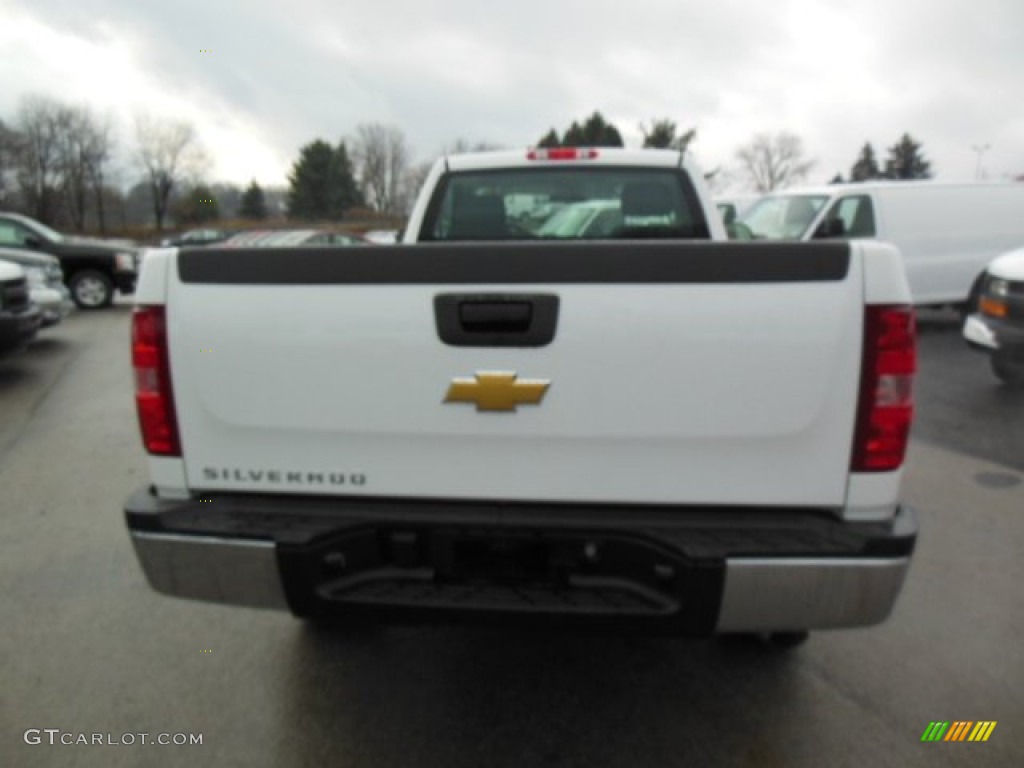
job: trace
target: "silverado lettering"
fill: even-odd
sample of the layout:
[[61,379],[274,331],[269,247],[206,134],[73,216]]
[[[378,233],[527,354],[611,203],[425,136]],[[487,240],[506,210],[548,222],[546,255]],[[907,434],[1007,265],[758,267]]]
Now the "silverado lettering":
[[261,482],[293,484],[319,484],[328,483],[334,485],[347,485],[362,486],[366,484],[366,475],[359,473],[328,473],[275,470],[263,470],[220,468],[203,467],[203,478],[210,481],[225,480]]

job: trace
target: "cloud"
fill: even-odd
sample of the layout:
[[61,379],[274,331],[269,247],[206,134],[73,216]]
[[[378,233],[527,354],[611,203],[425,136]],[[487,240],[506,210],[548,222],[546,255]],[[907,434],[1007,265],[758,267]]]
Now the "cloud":
[[125,128],[122,145],[130,146],[130,116],[140,110],[194,122],[216,164],[213,177],[281,183],[300,146],[320,136],[332,142],[352,134],[359,122],[381,121],[402,126],[418,159],[428,159],[456,136],[519,147],[598,109],[634,144],[640,141],[639,123],[666,117],[699,130],[695,151],[705,166],[731,165],[735,149],[757,132],[787,130],[802,135],[823,181],[850,168],[862,143],[872,141],[881,155],[905,131],[920,139],[942,178],[972,178],[976,159],[971,144],[991,143],[985,162],[993,175],[1024,172],[1024,131],[1017,102],[1024,6],[1017,0],[979,0],[966,7],[907,0],[898,4],[869,0],[857,4],[790,0],[772,3],[635,0],[629,4],[574,0],[493,5],[465,0],[352,2],[255,0],[244,3],[181,2],[143,6],[126,0],[0,0],[4,23],[0,30],[7,87],[0,96],[0,116],[10,120],[20,95],[34,91],[111,110]]

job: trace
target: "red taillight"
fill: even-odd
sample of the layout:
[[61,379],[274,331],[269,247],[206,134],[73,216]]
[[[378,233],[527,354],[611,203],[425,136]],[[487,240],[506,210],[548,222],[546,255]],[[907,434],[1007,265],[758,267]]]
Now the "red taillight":
[[591,148],[559,147],[547,149],[542,148],[529,150],[527,154],[527,159],[532,160],[558,160],[562,161],[569,160],[596,159],[599,155],[599,150]]
[[136,402],[140,426],[145,447],[149,453],[166,456],[181,456],[171,381],[165,314],[163,306],[144,306],[136,308],[133,315],[132,334],[132,354],[135,379]]
[[898,469],[903,463],[913,416],[912,381],[916,368],[915,321],[912,307],[902,306],[868,306],[865,311],[863,356],[858,409],[851,468],[852,472],[878,472]]

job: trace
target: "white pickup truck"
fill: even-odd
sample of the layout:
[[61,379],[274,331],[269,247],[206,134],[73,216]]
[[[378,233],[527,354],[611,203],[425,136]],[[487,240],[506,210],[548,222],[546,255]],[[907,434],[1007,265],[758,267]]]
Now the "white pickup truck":
[[149,584],[162,593],[242,605],[287,608],[300,617],[411,621],[502,620],[584,624],[693,635],[751,631],[795,643],[811,629],[874,624],[889,615],[907,572],[917,533],[913,513],[900,503],[899,488],[912,411],[911,381],[915,366],[914,318],[899,253],[875,242],[730,243],[697,168],[675,151],[556,149],[450,156],[433,166],[399,245],[357,248],[155,250],[147,253],[138,288],[132,340],[139,416],[152,479],[126,501],[127,526]]

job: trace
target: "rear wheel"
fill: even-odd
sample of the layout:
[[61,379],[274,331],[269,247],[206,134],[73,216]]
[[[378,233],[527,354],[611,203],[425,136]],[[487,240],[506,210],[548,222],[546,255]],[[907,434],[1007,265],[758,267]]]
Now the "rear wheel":
[[992,370],[996,377],[1008,385],[1015,387],[1024,387],[1024,356],[1011,357],[1007,352],[994,352],[990,358]]
[[113,281],[104,273],[94,270],[81,270],[72,275],[69,282],[69,289],[73,300],[78,307],[84,309],[98,309],[112,305],[114,293]]

